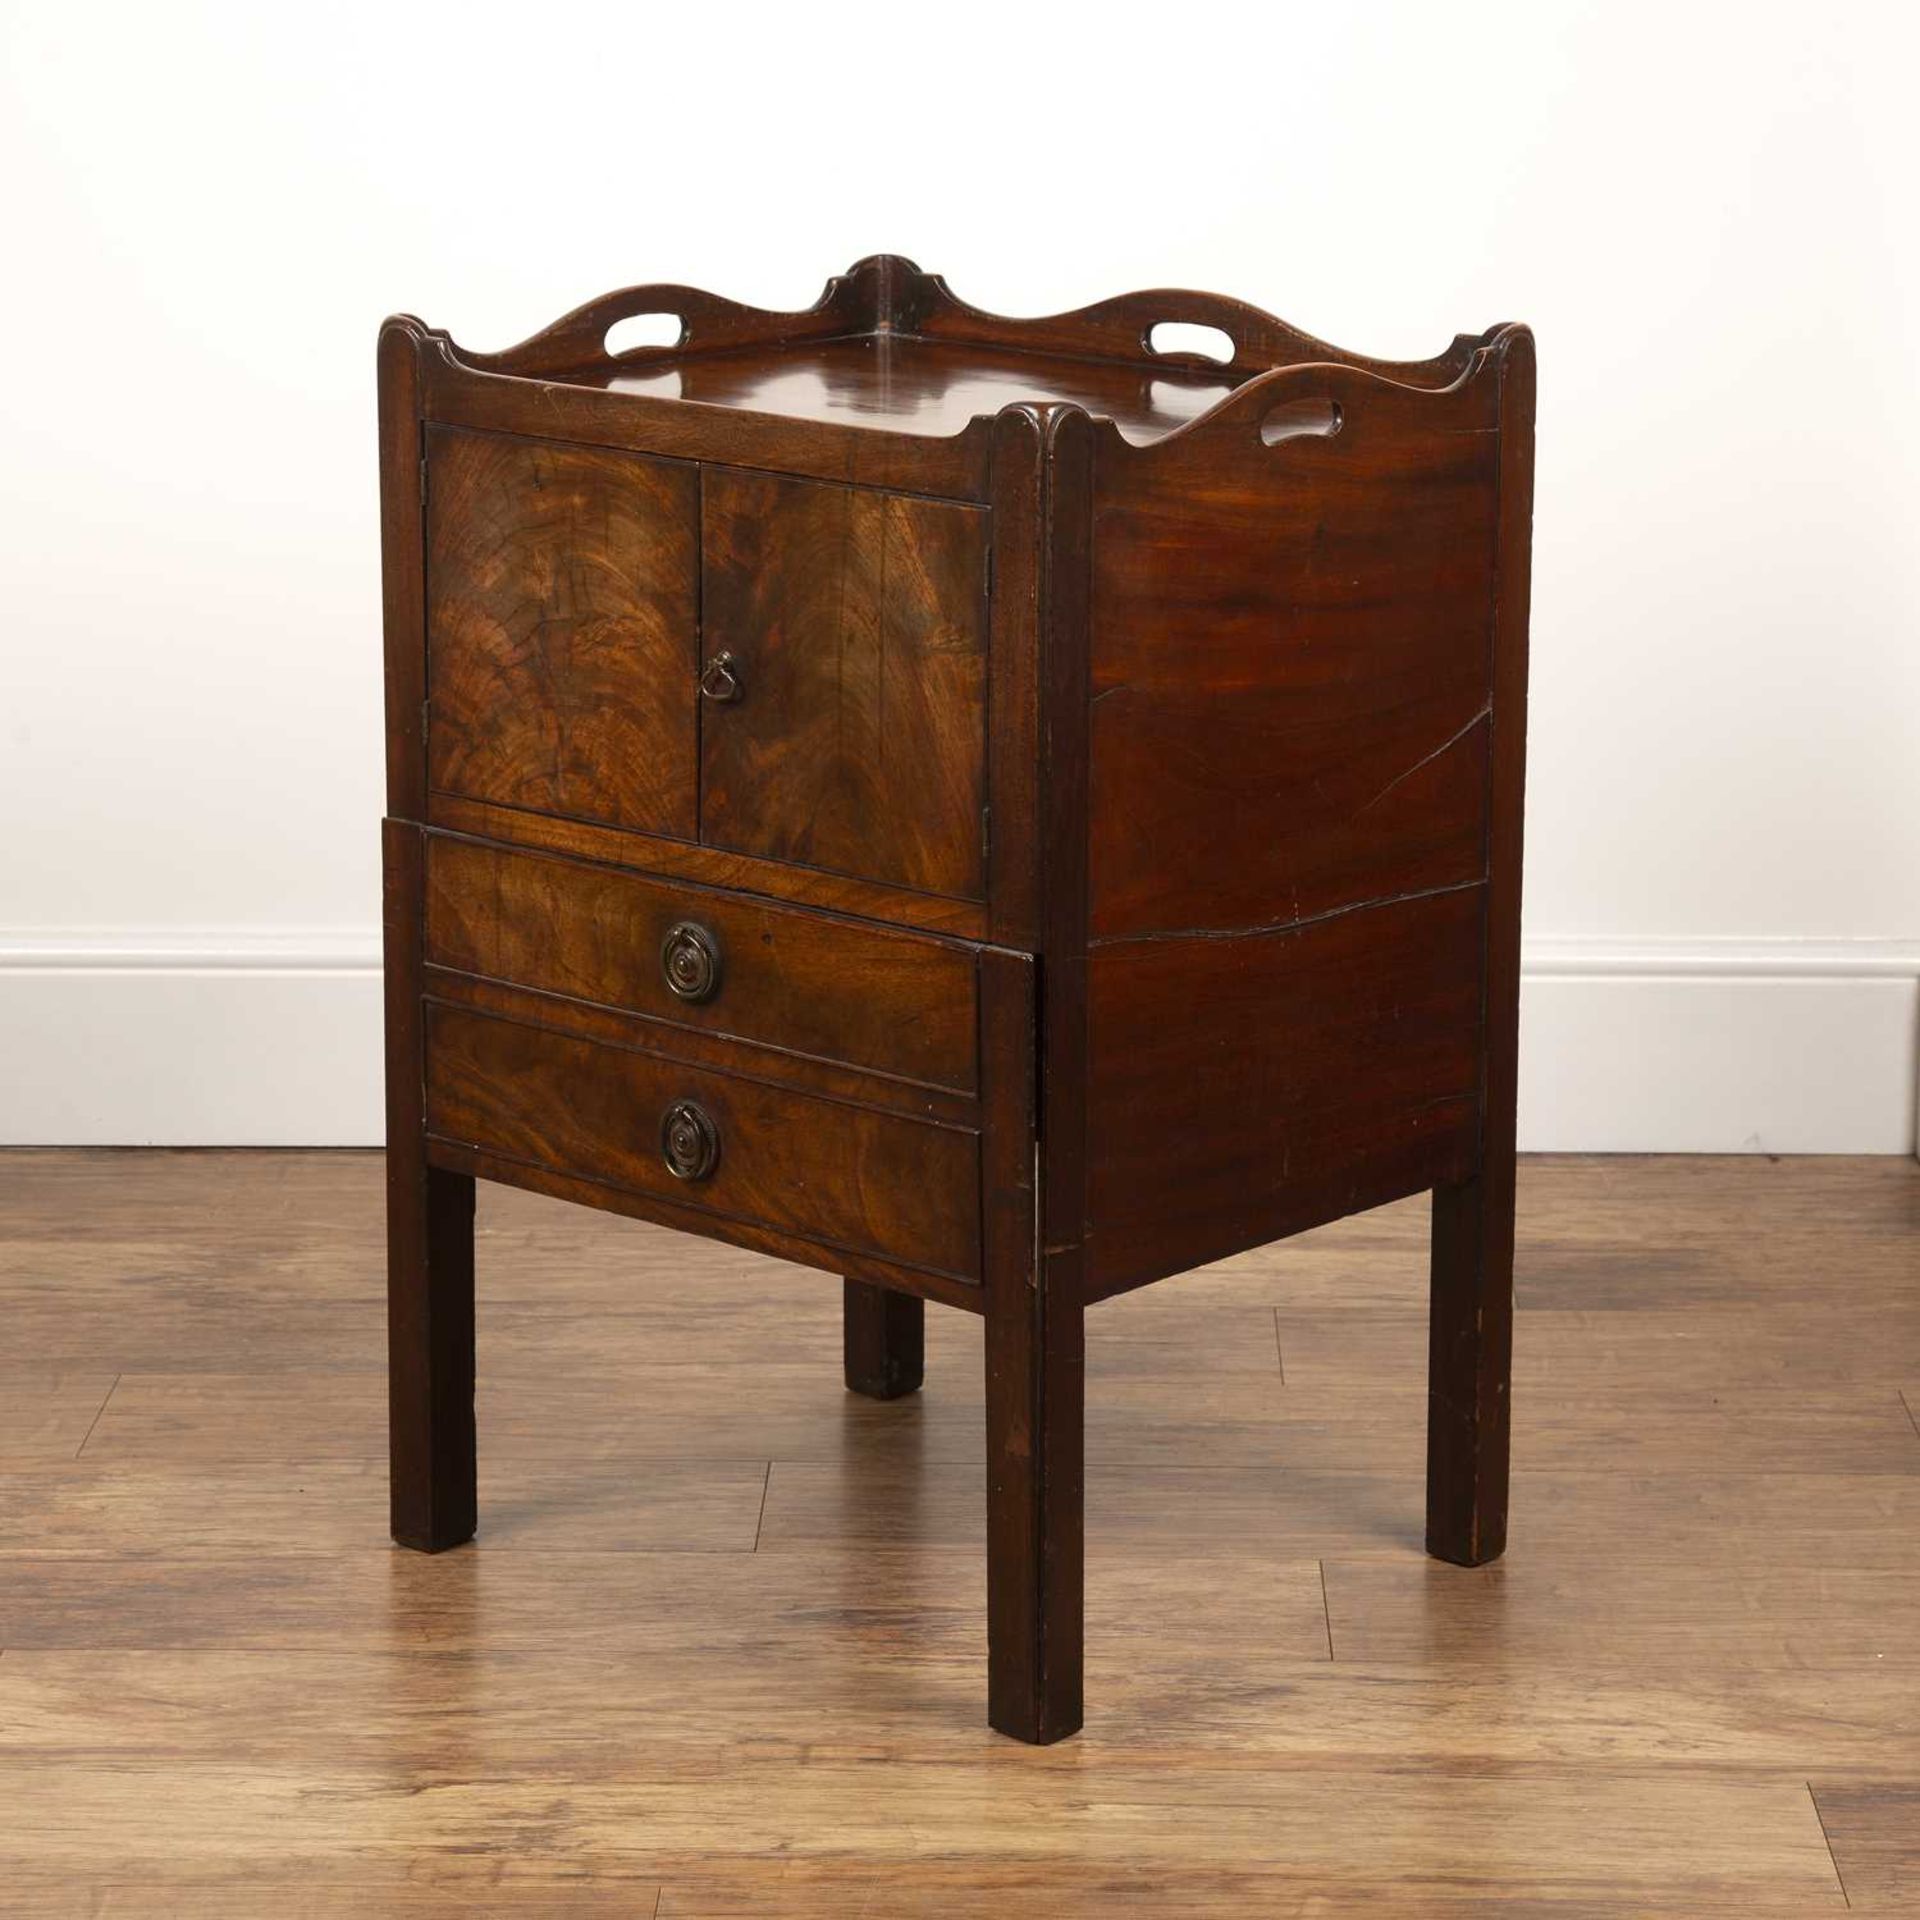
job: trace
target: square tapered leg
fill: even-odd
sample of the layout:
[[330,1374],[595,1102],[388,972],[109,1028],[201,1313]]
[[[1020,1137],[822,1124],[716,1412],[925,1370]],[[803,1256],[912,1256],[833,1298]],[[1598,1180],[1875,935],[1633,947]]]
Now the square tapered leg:
[[1433,1197],[1429,1371],[1427,1550],[1438,1558],[1463,1565],[1479,1565],[1498,1557],[1506,1544],[1509,1457],[1514,1227],[1511,1159],[1468,1181],[1436,1189]]
[[844,1281],[843,1334],[845,1384],[850,1391],[886,1401],[910,1394],[922,1387],[924,1376],[924,1303],[919,1297],[848,1278]]
[[464,1176],[425,1167],[395,1167],[389,1183],[389,1390],[392,1535],[400,1544],[427,1551],[440,1551],[471,1539],[476,1527],[476,1479],[473,1232],[474,1181]]
[[469,1176],[432,1167],[427,1163],[421,937],[424,873],[421,834],[412,824],[388,819],[383,834],[387,1080],[387,1164],[390,1491],[392,1535],[401,1545],[436,1552],[471,1539],[476,1525],[474,1274],[475,1181]]
[[987,1318],[989,1721],[996,1730],[1029,1743],[1046,1744],[1073,1734],[1082,1725],[1083,1545],[1084,1312],[1078,1302],[1048,1302],[1045,1291],[1022,1286],[1003,1310],[990,1303]]

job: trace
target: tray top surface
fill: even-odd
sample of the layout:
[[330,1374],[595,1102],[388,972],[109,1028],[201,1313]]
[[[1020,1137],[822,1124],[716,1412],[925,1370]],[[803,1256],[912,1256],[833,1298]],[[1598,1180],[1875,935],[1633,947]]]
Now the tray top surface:
[[1112,420],[1124,437],[1139,444],[1154,441],[1184,425],[1235,391],[1239,378],[1201,375],[889,334],[787,344],[592,369],[567,375],[567,381],[612,391],[747,409],[793,418],[886,429],[934,437],[960,433],[972,419],[1020,402],[1069,401]]

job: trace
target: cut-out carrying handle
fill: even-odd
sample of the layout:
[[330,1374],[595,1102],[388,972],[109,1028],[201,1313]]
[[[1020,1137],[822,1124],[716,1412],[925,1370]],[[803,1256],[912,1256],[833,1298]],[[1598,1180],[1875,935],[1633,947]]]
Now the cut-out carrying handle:
[[648,351],[677,351],[684,343],[687,331],[686,320],[675,310],[650,308],[625,315],[611,322],[602,335],[602,348],[609,358],[620,361],[633,353]]
[[1139,350],[1157,364],[1173,369],[1209,373],[1244,372],[1269,366],[1272,353],[1262,353],[1260,346],[1277,347],[1278,341],[1256,343],[1262,331],[1258,323],[1268,317],[1223,297],[1182,290],[1126,296],[1112,305],[1137,304],[1143,313],[1138,330]]
[[[645,359],[683,350],[695,336],[722,320],[732,303],[687,286],[662,283],[619,290],[592,300],[516,346],[496,354],[464,354],[471,363],[526,375],[575,372],[591,367]],[[655,315],[670,316],[677,324],[676,337],[668,344],[646,344],[618,351],[608,345],[608,334],[624,323]]]
[[1344,422],[1344,409],[1338,400],[1323,394],[1305,394],[1278,400],[1261,416],[1259,430],[1261,442],[1267,446],[1275,446],[1285,441],[1312,438],[1330,438],[1339,432]]
[[[1087,310],[1080,317],[1101,324],[1138,315],[1139,351],[1158,366],[1174,370],[1251,378],[1300,364],[1323,363],[1366,369],[1407,384],[1429,387],[1447,386],[1465,370],[1475,352],[1494,336],[1457,336],[1443,353],[1426,360],[1398,362],[1350,353],[1299,330],[1258,307],[1223,296],[1189,290],[1173,289],[1130,294]],[[1194,338],[1209,333],[1227,344],[1227,354]],[[1177,337],[1164,346],[1158,338],[1165,329]]]
[[1415,385],[1367,367],[1321,361],[1290,364],[1246,381],[1212,407],[1152,444],[1152,457],[1164,463],[1224,461],[1254,481],[1259,475],[1284,473],[1295,461],[1362,457],[1384,437],[1416,441],[1497,430],[1500,371],[1511,340],[1525,330],[1502,327],[1470,355],[1461,374],[1446,387]]
[[1240,350],[1232,334],[1223,329],[1200,323],[1183,321],[1160,321],[1151,324],[1145,331],[1143,342],[1147,350],[1161,360],[1176,360],[1184,363],[1195,360],[1225,370],[1240,356]]
[[[1163,372],[1243,379],[1307,358],[1338,357],[1334,351],[1261,309],[1225,296],[1190,289],[1162,288],[1130,292],[1069,312],[1030,318],[1013,318],[990,313],[958,301],[938,276],[921,277],[912,328],[927,337],[1110,359]],[[1156,339],[1162,329],[1209,329],[1216,337],[1212,342]]]
[[[461,351],[462,360],[477,368],[528,377],[554,377],[747,344],[772,344],[847,331],[853,322],[855,301],[848,278],[833,280],[815,307],[793,312],[756,308],[680,283],[655,283],[618,290],[591,300],[516,346],[492,355]],[[615,350],[608,345],[608,333],[625,322],[657,315],[678,319],[678,334],[674,339]]]
[[1153,289],[1126,294],[1061,317],[1086,338],[1121,357],[1142,360],[1165,371],[1239,376],[1266,371],[1294,352],[1306,338],[1262,310],[1229,298],[1189,289]]
[[[1190,289],[1162,288],[1130,292],[1071,312],[1019,320],[989,313],[958,302],[939,278],[925,275],[913,329],[929,338],[963,340],[1117,360],[1172,375],[1200,375],[1239,383],[1297,364],[1322,363],[1366,367],[1406,383],[1437,387],[1451,383],[1483,341],[1459,335],[1443,355],[1420,362],[1391,362],[1347,353],[1248,303],[1225,296]],[[1163,329],[1208,329],[1220,336],[1206,351],[1194,351],[1192,337],[1163,344],[1154,337]]]

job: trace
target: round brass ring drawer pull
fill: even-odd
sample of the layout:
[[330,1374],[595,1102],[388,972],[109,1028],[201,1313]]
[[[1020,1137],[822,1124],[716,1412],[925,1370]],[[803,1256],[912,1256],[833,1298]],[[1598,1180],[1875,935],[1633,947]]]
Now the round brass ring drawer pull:
[[667,987],[678,998],[694,1005],[712,999],[720,987],[722,962],[720,946],[714,935],[699,924],[684,920],[671,926],[662,944],[661,961]]
[[661,1124],[661,1150],[667,1169],[677,1178],[688,1182],[704,1180],[716,1170],[720,1156],[720,1141],[716,1124],[705,1109],[692,1100],[681,1100],[668,1107]]

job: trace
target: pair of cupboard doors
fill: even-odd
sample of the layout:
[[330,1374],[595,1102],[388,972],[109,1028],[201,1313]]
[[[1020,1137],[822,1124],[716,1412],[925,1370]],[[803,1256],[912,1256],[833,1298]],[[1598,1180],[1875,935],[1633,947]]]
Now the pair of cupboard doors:
[[435,425],[427,434],[428,773],[435,790],[483,802],[640,832],[938,896],[981,901],[986,883],[986,692],[990,553],[987,510],[977,505],[610,449]]

